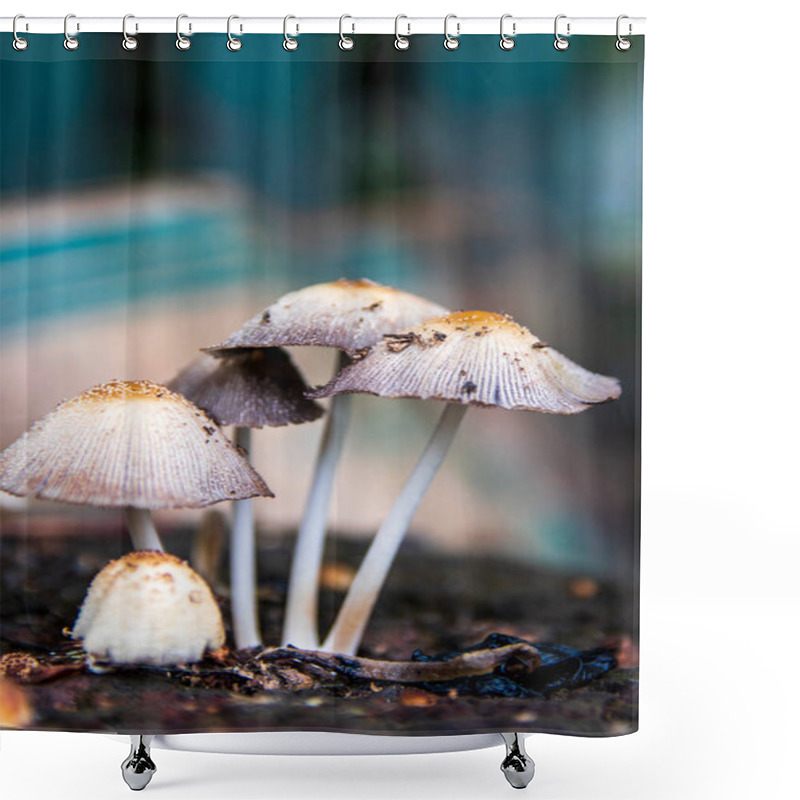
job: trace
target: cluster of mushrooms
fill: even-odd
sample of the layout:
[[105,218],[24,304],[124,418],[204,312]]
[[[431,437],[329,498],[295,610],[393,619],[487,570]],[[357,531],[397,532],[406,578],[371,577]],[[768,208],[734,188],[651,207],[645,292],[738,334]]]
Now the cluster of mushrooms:
[[[150,515],[152,509],[199,508],[230,499],[234,502],[230,561],[232,625],[236,649],[263,647],[257,613],[256,546],[252,498],[273,496],[266,483],[246,460],[252,428],[311,422],[324,414],[316,399],[332,398],[293,555],[281,645],[351,655],[356,653],[382,586],[417,507],[445,457],[468,405],[572,414],[619,397],[619,381],[582,369],[506,315],[480,311],[451,311],[429,300],[366,280],[342,280],[304,288],[281,297],[221,343],[209,348],[165,387],[146,380],[110,381],[63,402],[0,454],[0,489],[13,495],[124,509],[134,550],[101,570],[91,583],[72,631],[95,666],[108,663],[165,665],[194,662],[225,644],[225,628],[211,588],[188,564],[165,552]],[[365,393],[387,398],[436,399],[448,404],[424,451],[368,549],[333,624],[323,640],[318,629],[318,601],[322,555],[333,482],[349,420],[350,393]],[[283,347],[322,346],[339,350],[338,373],[323,387],[310,391]],[[233,442],[224,436],[221,426],[232,426]]]

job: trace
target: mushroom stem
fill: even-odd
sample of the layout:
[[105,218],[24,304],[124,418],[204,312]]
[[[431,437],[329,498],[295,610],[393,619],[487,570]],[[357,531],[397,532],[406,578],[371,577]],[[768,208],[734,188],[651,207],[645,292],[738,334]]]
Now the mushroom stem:
[[[258,622],[256,560],[256,540],[252,499],[245,499],[234,503],[230,551],[231,611],[235,644],[237,649],[262,646]],[[251,429],[246,427],[235,427],[234,432],[234,443],[248,454],[251,443]]]
[[[320,446],[311,487],[298,533],[292,560],[282,640],[284,646],[291,644],[302,649],[316,649],[319,645],[318,620],[319,582],[328,513],[335,475],[350,417],[351,398],[348,394],[333,396]],[[350,360],[346,353],[340,350],[338,362],[339,371],[346,366]]]
[[150,510],[131,507],[125,507],[125,516],[134,550],[139,551],[150,550],[164,552],[162,543],[153,522]]
[[372,542],[358,570],[332,628],[321,649],[325,651],[351,655],[356,653],[376,601],[396,554],[418,506],[446,455],[467,409],[467,405],[448,403],[425,449],[408,480]]

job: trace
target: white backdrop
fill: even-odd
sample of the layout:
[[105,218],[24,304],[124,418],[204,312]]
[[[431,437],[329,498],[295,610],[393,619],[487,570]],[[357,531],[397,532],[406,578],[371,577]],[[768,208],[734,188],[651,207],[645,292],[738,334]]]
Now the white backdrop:
[[[29,0],[4,12],[31,16],[78,15],[300,15],[501,15],[640,15],[648,17],[645,77],[644,352],[641,731],[634,736],[601,740],[534,735],[528,742],[538,773],[527,793],[538,800],[690,800],[794,797],[800,694],[797,681],[800,533],[795,501],[798,491],[798,354],[798,141],[795,38],[800,21],[797,4],[763,2],[756,6],[718,2],[580,2],[498,6],[483,0],[410,2],[401,7],[382,0],[325,1],[297,0],[278,6],[243,0],[228,8],[216,0],[139,0],[135,7],[116,0],[84,0],[79,4]],[[155,753],[159,771],[146,793],[162,800],[292,797],[296,800],[459,798],[481,800],[511,795],[499,769],[502,750],[423,756],[294,758]],[[129,796],[118,769],[128,749],[100,736],[2,731],[0,738],[0,785],[6,798],[85,800]]]

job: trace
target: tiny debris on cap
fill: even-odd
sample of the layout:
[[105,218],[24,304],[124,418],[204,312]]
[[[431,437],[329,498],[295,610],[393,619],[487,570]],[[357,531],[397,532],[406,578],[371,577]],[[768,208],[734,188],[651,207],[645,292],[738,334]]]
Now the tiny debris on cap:
[[183,395],[222,425],[257,428],[264,426],[276,427],[291,424],[300,424],[318,419],[324,412],[320,405],[304,396],[308,387],[287,353],[281,348],[248,348],[226,352],[222,359],[203,354],[189,365],[167,384],[170,389]]
[[385,335],[383,340],[343,370],[324,387],[308,394],[319,399],[341,393],[360,392],[384,397],[434,399],[480,406],[531,410],[568,415],[616,399],[621,391],[617,379],[593,373],[574,363],[506,315],[480,311],[460,311],[429,320],[400,333]]
[[189,507],[204,507],[220,501],[272,495],[265,482],[221,432],[216,423],[184,397],[150,381],[113,381],[92,388],[58,406],[0,454],[0,489],[11,494],[70,503],[150,509]]
[[215,355],[223,355],[226,350],[244,347],[293,346],[323,346],[337,348],[351,355],[378,342],[385,333],[397,332],[430,318],[447,313],[447,309],[422,297],[365,279],[352,280],[340,279],[333,282],[314,285],[286,294],[221,343],[205,350]]
[[218,605],[206,582],[182,560],[170,554],[153,551],[135,551],[111,562],[96,575],[88,590],[72,632],[73,639],[81,639],[85,652],[95,659],[115,663],[163,665],[192,662],[201,659],[206,651],[217,650],[224,642],[224,627]]

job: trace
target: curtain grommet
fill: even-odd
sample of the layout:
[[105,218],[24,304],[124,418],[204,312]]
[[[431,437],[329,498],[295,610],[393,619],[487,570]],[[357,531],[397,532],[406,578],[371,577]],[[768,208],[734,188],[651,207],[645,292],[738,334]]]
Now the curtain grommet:
[[[80,43],[77,38],[70,35],[68,30],[69,20],[77,18],[75,14],[67,14],[64,19],[64,40],[63,45],[66,50],[73,51],[77,49]],[[79,24],[76,24],[76,32],[79,31]]]
[[[284,18],[283,29],[283,34],[284,38],[283,45],[284,50],[291,52],[297,50],[299,46],[299,42],[297,38],[290,37],[288,34],[288,24],[289,20],[296,20],[295,15],[288,15]],[[296,23],[295,28],[295,36],[299,31],[299,27]]]
[[516,23],[512,21],[512,33],[510,36],[505,33],[505,20],[514,18],[512,14],[503,14],[500,19],[500,38],[499,45],[502,50],[507,51],[514,49],[516,42],[513,37],[516,35]]
[[[352,50],[355,46],[355,42],[352,36],[345,36],[343,30],[343,24],[345,19],[352,19],[352,15],[345,14],[340,17],[339,24],[339,40],[338,45],[341,50],[346,51]],[[355,27],[354,23],[351,23],[351,34],[355,32]]]
[[395,17],[395,36],[394,47],[399,51],[407,51],[410,47],[410,40],[411,30],[410,23],[407,22],[407,31],[406,36],[401,36],[399,32],[399,21],[402,19],[408,19],[407,15],[402,14]]
[[[449,51],[453,51],[459,48],[460,42],[458,37],[460,36],[460,23],[456,14],[448,14],[444,20],[444,36],[443,47]],[[450,19],[456,19],[456,32],[455,36],[448,33],[448,24]]]
[[[178,50],[185,51],[191,48],[191,40],[187,37],[182,35],[180,28],[181,19],[189,18],[187,14],[179,14],[176,19],[176,41],[175,45]],[[191,23],[189,29],[191,33]]]
[[[231,24],[234,19],[239,19],[238,15],[229,15],[227,23],[227,38],[226,47],[231,52],[237,52],[242,49],[243,43],[241,39],[233,36],[231,30]],[[240,24],[240,34],[242,31],[242,27]]]
[[[127,23],[129,19],[135,19],[134,14],[128,14],[123,17],[122,26],[122,39],[121,46],[127,51],[133,51],[137,49],[139,44],[138,39],[134,36],[130,36],[127,31]],[[136,25],[134,29],[138,31],[138,25]]]
[[[616,25],[616,38],[615,46],[618,51],[623,52],[630,50],[632,43],[630,39],[626,38],[621,35],[621,20],[630,18],[626,15],[621,15],[617,18]],[[629,22],[628,27],[628,36],[630,36],[632,32],[632,26]]]
[[[562,19],[567,19],[567,15],[563,14],[560,14],[555,17],[554,26],[554,37],[555,35],[554,46],[555,49],[562,52],[567,50],[570,45],[570,41],[559,34],[559,21]],[[566,27],[567,36],[569,36],[571,32],[571,24],[568,20]]]
[[13,37],[12,46],[16,51],[21,52],[27,49],[29,44],[28,40],[19,36],[17,29],[18,20],[27,18],[23,15],[19,14],[14,16],[12,24],[12,31]]

